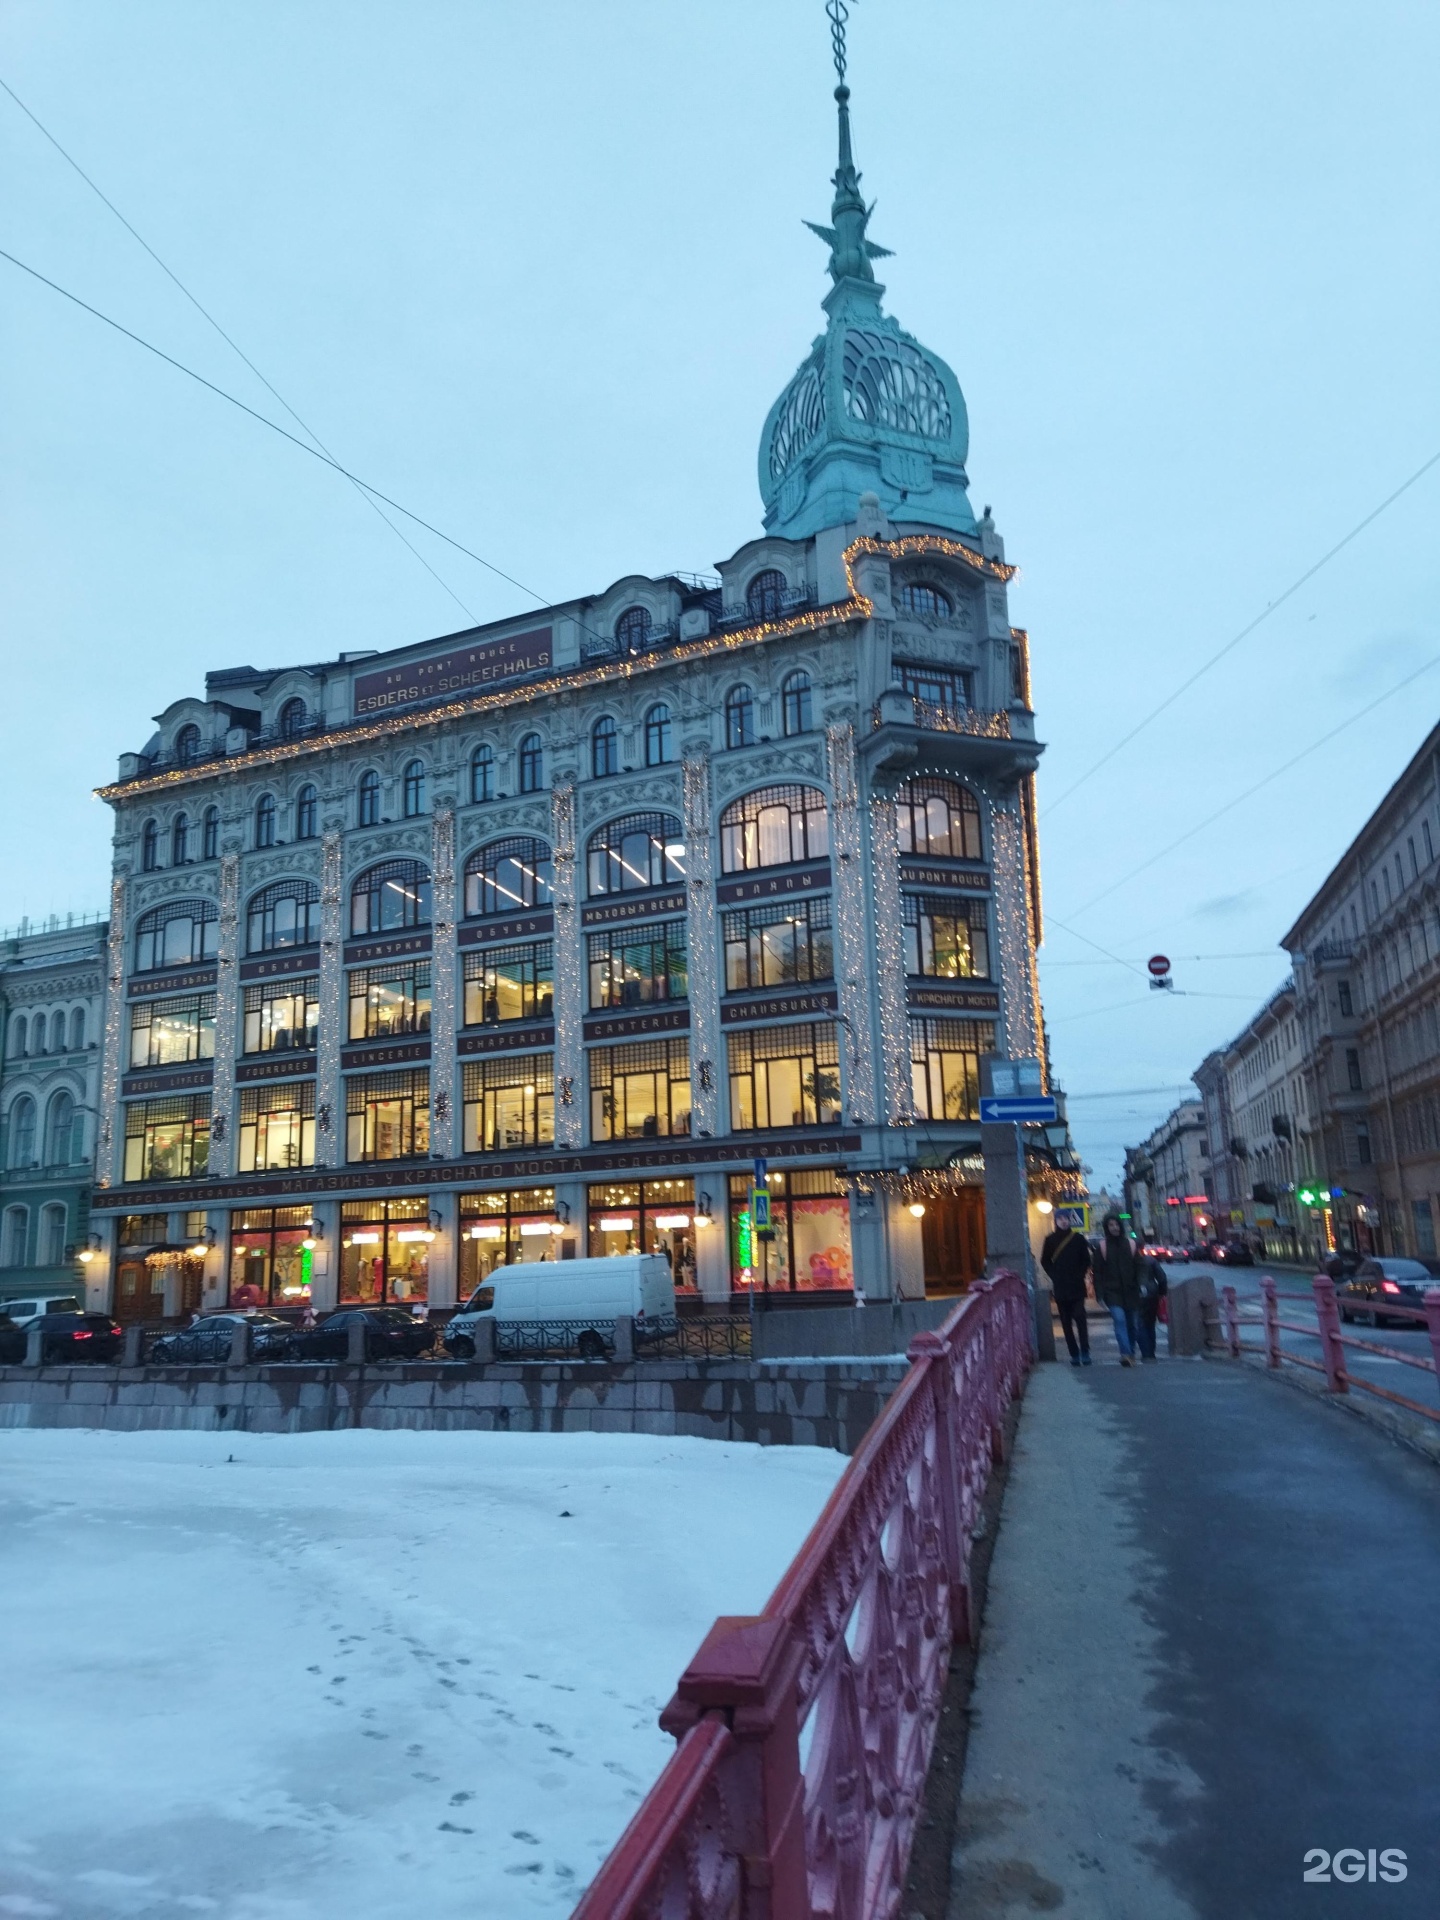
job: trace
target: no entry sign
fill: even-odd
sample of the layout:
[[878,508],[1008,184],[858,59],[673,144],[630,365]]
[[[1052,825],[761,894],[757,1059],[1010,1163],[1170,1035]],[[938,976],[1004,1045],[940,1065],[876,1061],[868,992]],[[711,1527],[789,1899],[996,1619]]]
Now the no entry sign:
[[1171,967],[1170,959],[1166,955],[1158,954],[1151,957],[1147,962],[1147,968],[1152,977],[1162,978],[1169,974]]

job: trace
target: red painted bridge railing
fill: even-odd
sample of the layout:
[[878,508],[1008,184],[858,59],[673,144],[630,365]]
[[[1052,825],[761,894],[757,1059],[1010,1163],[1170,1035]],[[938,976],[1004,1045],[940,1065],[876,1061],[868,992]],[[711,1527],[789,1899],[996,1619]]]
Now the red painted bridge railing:
[[989,1474],[1002,1455],[1003,1419],[1033,1359],[1031,1308],[1019,1276],[1004,1272],[968,1294],[939,1330],[921,1335],[908,1348],[912,1366],[851,1460],[817,1522],[760,1615],[717,1619],[660,1719],[678,1748],[576,1909],[574,1920],[889,1920],[898,1910],[953,1644],[972,1633],[969,1571],[971,1539]]
[[[1348,1371],[1346,1348],[1366,1352],[1425,1373],[1440,1385],[1440,1288],[1427,1288],[1420,1308],[1381,1294],[1363,1308],[1377,1320],[1382,1317],[1424,1326],[1428,1332],[1432,1357],[1408,1353],[1342,1332],[1334,1281],[1321,1273],[1312,1280],[1312,1296],[1278,1291],[1272,1277],[1262,1276],[1264,1347],[1241,1339],[1242,1319],[1234,1286],[1222,1289],[1221,1317],[1226,1344],[1232,1357],[1263,1352],[1272,1370],[1289,1363],[1325,1375],[1329,1391],[1345,1395],[1353,1387],[1440,1424],[1440,1405],[1426,1404]],[[1284,1347],[1280,1337],[1284,1331],[1319,1339],[1323,1358],[1319,1362]],[[1315,1309],[1316,1325],[1281,1318],[1281,1301],[1303,1301]]]

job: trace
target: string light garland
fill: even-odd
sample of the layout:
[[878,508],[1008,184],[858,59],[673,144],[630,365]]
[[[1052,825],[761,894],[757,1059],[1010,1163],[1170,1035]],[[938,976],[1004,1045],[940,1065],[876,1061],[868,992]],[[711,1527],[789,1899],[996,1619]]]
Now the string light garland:
[[689,877],[688,891],[687,964],[692,1026],[691,1033],[693,1127],[702,1136],[728,1131],[728,1118],[721,1124],[718,1092],[711,1063],[722,1054],[717,1016],[718,994],[712,842],[713,826],[709,755],[704,753],[683,760],[683,807]]
[[341,1064],[344,1027],[340,1011],[345,1004],[343,957],[343,837],[337,830],[326,831],[322,841],[321,901],[320,1004],[322,1010],[334,1010],[320,1020],[317,1044],[317,1101],[316,1166],[338,1167],[342,1131],[333,1125],[334,1115],[345,1113]]
[[555,785],[551,798],[554,924],[555,928],[553,998],[555,1029],[554,1072],[562,1093],[555,1114],[556,1148],[578,1148],[582,1143],[583,1106],[574,1100],[574,1090],[584,1070],[583,1029],[583,936],[579,928],[576,793],[574,782],[567,780]]
[[127,935],[126,916],[126,880],[122,874],[112,879],[106,979],[100,1127],[97,1148],[97,1186],[108,1187],[116,1180],[123,1127],[119,1125],[119,1089],[121,1072],[124,1005],[125,952]]
[[454,804],[438,803],[433,817],[431,858],[433,943],[432,951],[431,1074],[431,1153],[436,1158],[447,1159],[453,1156],[453,1101],[444,1076],[454,1077],[456,1053],[458,951],[455,878],[456,822]]
[[233,852],[221,856],[219,872],[219,921],[213,1078],[211,1092],[211,1127],[207,1173],[213,1177],[226,1177],[233,1171],[234,1155],[233,1130],[230,1124],[235,1088],[235,1065],[239,1032],[240,993],[238,952],[240,857]]
[[850,1042],[850,1068],[847,1109],[852,1124],[873,1125],[877,1111],[872,1036],[868,920],[864,875],[863,834],[859,815],[853,726],[846,721],[831,723],[826,730],[827,759],[832,799],[831,835],[838,948],[836,977]]
[[902,915],[899,876],[900,847],[897,816],[893,793],[873,792],[870,805],[871,855],[880,1018],[886,1089],[886,1108],[891,1125],[912,1126],[916,1118],[911,1074],[909,1021],[905,1000],[905,960],[902,941]]

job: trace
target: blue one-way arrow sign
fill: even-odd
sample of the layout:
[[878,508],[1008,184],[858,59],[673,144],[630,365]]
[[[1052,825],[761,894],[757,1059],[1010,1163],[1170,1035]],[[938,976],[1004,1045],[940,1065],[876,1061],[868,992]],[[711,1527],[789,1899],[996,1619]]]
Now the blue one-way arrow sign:
[[1028,1122],[1054,1122],[1058,1116],[1057,1099],[1049,1096],[1031,1095],[1027,1096],[982,1096],[980,1100],[980,1121],[986,1124]]

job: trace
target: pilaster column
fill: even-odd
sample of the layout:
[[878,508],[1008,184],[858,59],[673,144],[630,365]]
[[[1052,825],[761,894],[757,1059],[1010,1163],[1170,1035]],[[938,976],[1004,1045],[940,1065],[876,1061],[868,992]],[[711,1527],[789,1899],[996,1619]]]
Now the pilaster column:
[[690,1056],[692,1095],[692,1132],[704,1138],[729,1131],[728,1115],[721,1119],[721,1089],[729,1085],[719,1022],[716,925],[712,849],[712,812],[709,755],[703,751],[683,761],[684,826],[688,875],[687,969],[690,1010]]
[[1004,1030],[1003,1051],[1013,1058],[1044,1058],[1040,1035],[1038,978],[1035,957],[1035,934],[1027,843],[1019,788],[1014,787],[989,796],[995,929]]
[[105,980],[103,1051],[96,1150],[96,1177],[99,1188],[117,1185],[123,1172],[123,1142],[124,1126],[119,1094],[126,1037],[125,962],[127,936],[126,885],[123,875],[112,880]]
[[225,1178],[235,1171],[235,1068],[239,1029],[240,991],[238,956],[239,855],[230,852],[221,856],[219,874],[219,935],[211,1130],[207,1170],[209,1177]]
[[825,732],[832,797],[831,840],[834,898],[836,976],[842,1027],[847,1037],[848,1093],[845,1117],[859,1124],[873,1124],[876,1116],[876,1089],[871,1019],[870,966],[864,874],[863,837],[858,804],[853,728],[849,721],[829,724]]
[[573,782],[563,781],[552,792],[552,840],[554,871],[554,899],[555,1133],[557,1146],[574,1149],[582,1144],[586,1096],[583,1053],[583,953],[577,901],[579,886],[576,852],[576,796]]
[[453,806],[442,806],[435,810],[432,832],[432,904],[433,926],[430,1102],[431,1157],[443,1160],[453,1158],[456,1104],[457,946],[455,899],[456,822]]
[[[343,843],[340,831],[326,832],[322,839],[321,931],[316,1103],[316,1164],[322,1168],[342,1165],[345,1124],[341,1062],[348,1010],[344,995],[343,940]],[[332,1246],[331,1259],[338,1264],[338,1248]]]
[[883,1109],[889,1124],[905,1126],[915,1123],[911,1072],[909,1026],[905,995],[905,971],[899,867],[900,853],[894,794],[874,793],[870,801],[871,873],[884,1089]]

